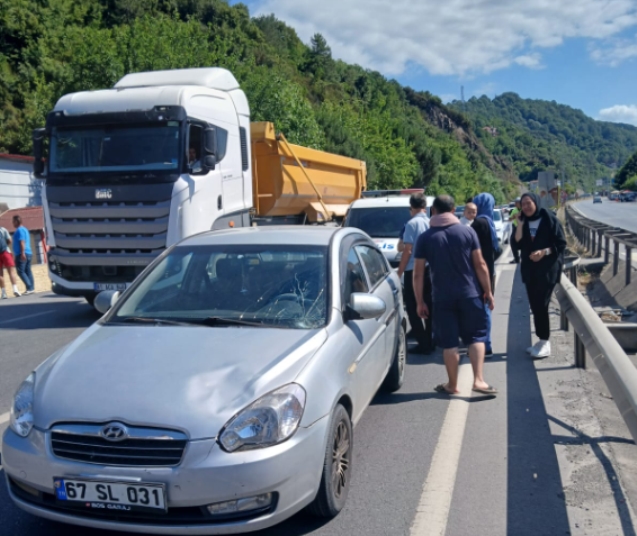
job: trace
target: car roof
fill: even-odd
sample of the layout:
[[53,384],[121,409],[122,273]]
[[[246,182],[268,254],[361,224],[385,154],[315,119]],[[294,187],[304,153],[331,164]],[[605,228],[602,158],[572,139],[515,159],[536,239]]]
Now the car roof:
[[[401,207],[409,207],[410,196],[391,196],[376,198],[369,198],[356,200],[350,205],[350,209],[363,208]],[[428,205],[430,205],[434,198],[427,198]]]
[[366,236],[363,232],[355,228],[346,228],[327,226],[262,226],[238,228],[204,232],[185,239],[178,246],[225,245],[255,245],[253,244],[328,246],[336,234],[345,234],[357,233]]

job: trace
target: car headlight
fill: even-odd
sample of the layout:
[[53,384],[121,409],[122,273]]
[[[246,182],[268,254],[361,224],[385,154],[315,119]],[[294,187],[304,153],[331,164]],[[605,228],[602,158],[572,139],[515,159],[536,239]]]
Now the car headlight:
[[35,373],[31,373],[22,383],[15,394],[11,407],[10,416],[10,427],[15,433],[22,437],[27,437],[33,427],[34,421],[33,409]]
[[290,438],[296,431],[303,415],[306,399],[306,392],[300,385],[292,383],[265,395],[233,417],[223,428],[219,437],[219,443],[227,452],[233,452],[239,449],[261,448],[271,446],[282,442]]

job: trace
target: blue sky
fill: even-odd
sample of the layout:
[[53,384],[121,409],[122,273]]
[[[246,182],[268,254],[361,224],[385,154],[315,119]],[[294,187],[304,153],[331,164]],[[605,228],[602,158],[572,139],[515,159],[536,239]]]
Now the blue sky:
[[334,57],[378,71],[418,90],[427,90],[447,100],[460,97],[460,87],[464,86],[466,99],[484,94],[491,97],[511,90],[526,98],[553,100],[580,109],[593,118],[637,124],[637,0],[445,0],[443,4],[437,0],[281,0],[247,0],[252,15],[273,13],[294,28],[305,43],[315,31],[323,33],[332,49]]

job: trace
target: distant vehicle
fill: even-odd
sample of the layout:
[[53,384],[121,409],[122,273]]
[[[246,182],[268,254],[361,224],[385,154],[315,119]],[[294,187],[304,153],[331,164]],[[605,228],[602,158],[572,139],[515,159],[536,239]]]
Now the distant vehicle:
[[[355,227],[367,233],[375,242],[381,250],[392,267],[396,268],[400,265],[401,254],[397,249],[399,238],[404,225],[410,218],[409,191],[388,191],[377,197],[371,192],[365,192],[366,198],[357,200],[352,203],[344,222],[344,227]],[[431,207],[435,198],[428,195],[427,200],[427,215],[430,216]]]
[[593,199],[593,203],[602,203],[602,199],[601,196],[597,195],[595,195]]
[[618,191],[613,191],[608,195],[608,199],[611,201],[619,201],[620,192]]
[[511,235],[511,225],[507,218],[506,220],[503,213],[501,209],[495,209],[493,213],[493,218],[496,230],[496,232],[500,246],[509,242]]
[[209,232],[189,237],[156,259],[119,299],[119,291],[107,291],[96,298],[95,307],[106,315],[33,371],[18,389],[11,410],[11,422],[2,439],[2,463],[11,499],[25,511],[48,519],[100,529],[163,534],[235,534],[259,530],[277,524],[308,506],[314,514],[327,519],[336,516],[346,504],[356,443],[353,429],[379,388],[392,393],[403,384],[406,356],[405,326],[400,281],[370,238],[356,229],[321,227],[260,227]]

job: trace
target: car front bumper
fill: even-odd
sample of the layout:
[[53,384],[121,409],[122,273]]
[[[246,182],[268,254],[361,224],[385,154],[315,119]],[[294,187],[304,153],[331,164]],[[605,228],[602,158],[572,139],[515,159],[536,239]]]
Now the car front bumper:
[[[278,524],[303,508],[313,500],[318,490],[323,466],[329,417],[325,417],[308,428],[300,428],[290,440],[272,447],[242,452],[225,453],[213,439],[189,442],[180,464],[175,467],[118,467],[81,463],[55,457],[51,450],[49,433],[33,429],[28,438],[21,438],[8,428],[3,437],[2,459],[11,498],[23,510],[46,519],[87,527],[138,533],[202,535],[207,534],[233,534],[259,530]],[[165,484],[168,510],[167,514],[113,514],[87,509],[75,510],[55,500],[53,477],[72,477],[95,480],[158,483]],[[233,519],[216,518],[207,514],[206,505],[264,494],[273,492],[275,499],[271,508]]]

